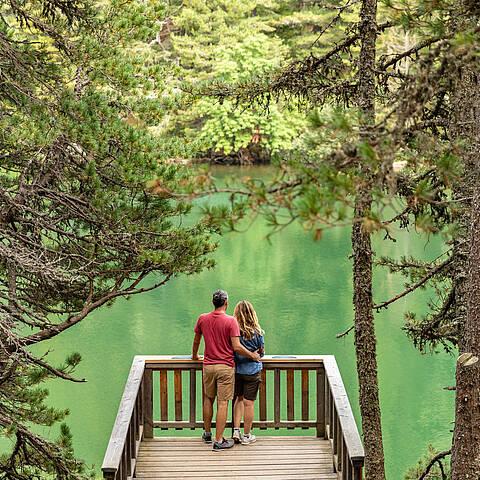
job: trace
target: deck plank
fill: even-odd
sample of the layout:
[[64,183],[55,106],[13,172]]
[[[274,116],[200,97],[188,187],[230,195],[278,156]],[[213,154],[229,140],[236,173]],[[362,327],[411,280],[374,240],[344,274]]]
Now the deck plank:
[[337,476],[333,471],[333,455],[329,441],[309,436],[258,436],[255,443],[247,446],[237,445],[231,449],[219,452],[212,452],[211,445],[205,443],[197,436],[195,437],[160,437],[144,440],[141,444],[136,466],[136,478],[144,480],[182,478],[237,479],[258,478],[262,480],[314,480],[336,480]]

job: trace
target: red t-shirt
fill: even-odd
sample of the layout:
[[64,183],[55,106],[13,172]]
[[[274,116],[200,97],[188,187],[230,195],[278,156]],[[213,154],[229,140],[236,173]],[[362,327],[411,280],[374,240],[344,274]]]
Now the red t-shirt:
[[216,364],[224,364],[234,367],[234,354],[230,336],[231,337],[235,336],[239,337],[240,335],[238,324],[235,318],[222,312],[213,312],[202,314],[198,319],[194,329],[195,333],[203,335],[205,342],[203,365]]

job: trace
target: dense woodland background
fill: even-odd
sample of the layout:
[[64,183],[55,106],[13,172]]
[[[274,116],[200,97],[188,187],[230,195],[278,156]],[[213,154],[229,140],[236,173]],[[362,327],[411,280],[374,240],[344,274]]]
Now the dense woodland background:
[[[251,1],[125,1],[1,0],[0,5],[0,234],[0,363],[0,422],[3,434],[15,440],[14,448],[0,462],[0,478],[78,478],[85,474],[83,465],[75,460],[67,426],[56,443],[32,433],[31,424],[51,425],[64,419],[66,413],[47,407],[42,382],[53,376],[76,382],[73,372],[81,357],[75,353],[59,367],[33,355],[29,348],[70,328],[102,305],[158,287],[175,276],[213,267],[211,234],[236,227],[236,221],[250,214],[266,216],[274,234],[296,220],[312,233],[313,240],[320,241],[323,228],[336,225],[351,225],[355,321],[354,326],[367,480],[385,478],[375,347],[375,313],[418,288],[430,288],[433,297],[427,315],[406,314],[404,330],[420,350],[429,352],[442,347],[457,357],[456,413],[452,451],[433,453],[421,462],[410,478],[478,479],[480,474],[480,400],[479,245],[480,179],[479,8],[473,0]],[[393,224],[444,236],[445,254],[432,260],[376,258],[371,248],[371,235],[382,235],[386,241],[394,241]],[[216,185],[209,172],[210,163],[271,163],[276,173],[269,182],[243,178],[231,185]],[[372,269],[375,263],[407,277],[405,292],[379,305],[373,304]],[[231,204],[205,210],[198,220],[183,223],[197,197],[229,192]],[[451,454],[451,474],[446,465]]]

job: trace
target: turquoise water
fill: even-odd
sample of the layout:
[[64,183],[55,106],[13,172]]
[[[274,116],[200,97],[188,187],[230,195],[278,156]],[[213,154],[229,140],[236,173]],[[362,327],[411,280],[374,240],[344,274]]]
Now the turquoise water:
[[[335,354],[358,425],[360,421],[355,360],[352,335],[337,340],[334,335],[347,329],[353,321],[350,231],[346,228],[326,229],[319,243],[295,224],[267,241],[268,228],[259,220],[245,233],[224,235],[214,256],[218,266],[195,276],[176,278],[158,290],[115,303],[112,307],[99,310],[84,321],[45,345],[53,351],[49,356],[52,362],[60,362],[72,351],[80,352],[83,359],[76,376],[87,378],[88,384],[79,384],[57,381],[50,385],[52,404],[72,410],[68,422],[72,429],[77,456],[99,471],[133,356],[137,354],[188,354],[191,350],[194,324],[199,314],[210,310],[211,293],[218,288],[225,288],[230,294],[230,314],[237,301],[247,299],[253,303],[266,334],[266,354]],[[431,443],[438,449],[448,448],[451,439],[454,399],[454,392],[442,390],[443,386],[454,385],[454,358],[442,353],[433,357],[420,355],[401,331],[404,310],[424,311],[429,292],[419,291],[403,298],[376,317],[380,391],[386,461],[388,479],[402,479],[406,468],[415,464]],[[417,232],[400,232],[395,243],[375,237],[374,248],[378,255],[413,255],[432,260],[442,251],[441,240],[433,238],[428,244]],[[380,269],[375,272],[375,299],[377,303],[403,291],[403,279]]]

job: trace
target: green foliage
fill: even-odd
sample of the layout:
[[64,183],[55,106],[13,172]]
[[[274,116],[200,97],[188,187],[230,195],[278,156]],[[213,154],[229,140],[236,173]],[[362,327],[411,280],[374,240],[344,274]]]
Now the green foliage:
[[47,356],[34,356],[29,347],[53,337],[87,317],[91,312],[121,296],[133,295],[160,286],[176,275],[196,273],[213,265],[209,255],[215,247],[209,236],[217,228],[204,219],[190,220],[191,203],[171,193],[196,181],[184,167],[166,161],[172,157],[193,155],[192,147],[178,139],[161,139],[151,134],[150,126],[156,124],[162,105],[158,100],[167,70],[155,63],[146,45],[159,30],[158,19],[164,15],[164,6],[155,1],[107,1],[102,3],[29,0],[23,3],[0,1],[0,57],[2,81],[0,85],[0,226],[2,237],[0,251],[0,428],[15,443],[10,455],[0,460],[0,478],[22,480],[41,478],[69,479],[85,477],[84,466],[73,457],[70,432],[63,426],[58,441],[47,440],[32,432],[34,425],[51,426],[64,419],[69,412],[45,405],[48,392],[42,385],[48,379],[59,377],[71,381],[82,381],[72,377],[81,355],[72,353],[61,366],[50,366]]
[[[192,85],[197,86],[203,82],[227,82],[231,84],[241,83],[252,77],[261,78],[265,73],[307,53],[323,51],[348,25],[351,13],[345,13],[346,18],[336,19],[335,9],[322,9],[319,5],[301,2],[253,1],[241,2],[236,0],[229,2],[196,0],[185,2],[171,13],[171,19],[175,32],[171,34],[171,45],[158,50],[170,64],[173,60],[178,63],[177,73],[185,83],[180,88],[190,90]],[[221,103],[214,99],[204,98],[185,107],[181,106],[176,114],[169,115],[157,131],[183,133],[202,150],[221,151],[228,154],[259,145],[272,154],[294,148],[293,141],[307,126],[304,114],[293,109],[290,101],[271,102],[267,111],[252,105],[239,105],[227,99]],[[327,22],[335,23],[339,31],[332,36],[330,30],[318,41],[318,36]],[[176,83],[173,78],[170,84],[175,92]]]
[[[331,47],[318,51],[298,62],[292,62],[248,78],[227,78],[199,88],[198,93],[249,111],[254,108],[263,112],[276,105],[275,101],[295,102],[311,112],[308,127],[294,141],[290,152],[282,156],[277,175],[271,182],[263,184],[248,181],[231,190],[239,219],[249,210],[266,216],[275,233],[297,219],[318,239],[324,226],[351,225],[356,197],[363,194],[369,206],[358,219],[367,233],[381,232],[387,241],[395,241],[396,228],[411,228],[423,233],[427,241],[431,235],[441,234],[446,242],[446,259],[455,254],[450,247],[459,233],[457,218],[461,213],[461,206],[468,198],[456,199],[453,193],[464,175],[460,163],[461,152],[468,151],[470,139],[459,136],[453,141],[448,134],[452,119],[451,99],[457,94],[454,79],[466,58],[477,67],[478,31],[474,22],[466,22],[461,34],[450,32],[455,1],[438,2],[433,7],[430,1],[406,1],[384,2],[379,11],[379,28],[376,45],[378,54],[375,65],[375,95],[376,125],[370,125],[355,106],[359,97],[361,66],[358,49],[362,25],[354,8],[338,9],[337,15],[323,19],[318,45],[328,33],[340,35]],[[455,318],[456,302],[450,296],[455,281],[449,261],[440,262],[440,269],[430,276],[437,264],[436,259],[411,268],[406,294],[425,285],[417,275],[424,274],[434,294],[429,306],[432,310],[420,319],[409,313],[405,327],[408,334],[422,351],[440,344],[448,350],[457,343],[459,325]],[[285,45],[294,37],[280,36]],[[272,27],[271,17],[264,22]]]
[[[416,466],[408,469],[404,476],[404,480],[417,480],[423,474],[433,458],[437,456],[440,453],[430,444],[428,448],[429,451],[422,456],[418,461]],[[443,459],[441,459],[432,466],[428,474],[423,478],[430,480],[448,480],[450,477],[450,471],[448,463]],[[440,466],[440,461],[443,464]]]
[[[259,143],[273,153],[291,148],[292,140],[303,123],[300,116],[289,111],[289,118],[282,114],[277,105],[273,105],[266,116],[264,112],[249,108],[237,107],[229,100],[220,103],[212,99],[201,99],[196,105],[196,109],[201,118],[205,119],[201,129],[199,138],[205,149],[221,150],[227,153],[245,148],[252,142],[252,137],[256,137],[255,143]],[[213,70],[215,78],[234,83],[262,73],[268,68],[277,64],[286,50],[279,40],[272,39],[261,33],[254,33],[247,36],[232,47],[220,49]]]

